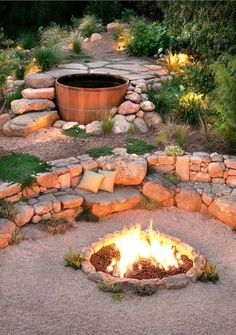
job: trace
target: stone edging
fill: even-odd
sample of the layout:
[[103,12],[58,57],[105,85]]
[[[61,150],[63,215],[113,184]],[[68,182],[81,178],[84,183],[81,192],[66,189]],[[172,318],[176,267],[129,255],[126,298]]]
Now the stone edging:
[[162,278],[163,279],[145,279],[141,280],[128,278],[124,278],[114,277],[109,274],[100,271],[96,272],[96,270],[92,264],[90,263],[90,259],[93,254],[97,252],[103,247],[112,243],[121,232],[117,230],[116,232],[107,234],[101,238],[98,239],[98,241],[93,243],[89,246],[82,249],[81,256],[83,259],[82,265],[82,269],[87,275],[89,280],[99,283],[106,281],[112,284],[119,284],[124,289],[131,289],[138,285],[145,286],[149,286],[151,285],[157,288],[175,289],[185,287],[191,282],[196,282],[197,276],[201,274],[206,261],[205,257],[201,255],[197,252],[189,245],[179,239],[166,234],[161,233],[160,237],[171,240],[171,241],[178,251],[186,255],[193,260],[193,267],[184,274],[180,274]]

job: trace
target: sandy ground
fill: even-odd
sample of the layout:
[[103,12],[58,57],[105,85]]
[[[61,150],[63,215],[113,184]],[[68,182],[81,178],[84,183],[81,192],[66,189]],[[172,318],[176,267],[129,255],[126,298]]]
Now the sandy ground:
[[[8,248],[0,253],[0,335],[58,335],[111,334],[134,335],[154,334],[171,335],[202,335],[235,335],[236,318],[236,237],[235,233],[218,221],[204,217],[199,214],[188,214],[174,209],[169,211],[163,210],[150,211],[138,210],[129,211],[109,216],[98,223],[88,223],[82,222],[70,231],[63,235],[24,241],[19,245]],[[141,297],[128,293],[124,301],[118,302],[114,301],[109,293],[100,292],[95,283],[89,281],[84,273],[63,267],[63,255],[70,246],[81,247],[87,245],[106,233],[122,228],[127,222],[131,224],[139,222],[143,224],[148,223],[150,218],[154,218],[154,226],[162,231],[181,238],[212,260],[216,263],[221,281],[216,284],[193,283],[183,290],[160,290],[156,295],[149,297]],[[26,233],[40,237],[37,226],[33,228],[28,226]]]

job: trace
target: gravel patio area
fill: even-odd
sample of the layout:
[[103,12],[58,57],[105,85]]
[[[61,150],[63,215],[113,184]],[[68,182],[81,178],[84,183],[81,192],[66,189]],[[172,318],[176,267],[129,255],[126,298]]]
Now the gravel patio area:
[[[169,335],[231,335],[235,334],[236,314],[236,234],[229,228],[216,220],[204,217],[200,214],[185,213],[175,209],[150,211],[134,210],[112,215],[102,220],[98,223],[90,223],[80,222],[70,231],[64,235],[44,237],[45,233],[38,232],[37,224],[25,227],[25,235],[35,237],[0,252],[0,335],[58,335],[111,334],[134,335],[154,334]],[[89,244],[105,234],[121,228],[127,224],[141,223],[147,225],[151,217],[154,221],[154,228],[158,228],[163,232],[179,237],[191,245],[202,254],[213,260],[217,267],[220,279],[216,285],[200,283],[190,284],[186,289],[172,290],[161,290],[155,295],[148,297],[141,297],[128,293],[124,301],[118,302],[113,300],[111,295],[98,290],[96,284],[88,280],[84,273],[63,267],[63,256],[70,245],[80,248]]]

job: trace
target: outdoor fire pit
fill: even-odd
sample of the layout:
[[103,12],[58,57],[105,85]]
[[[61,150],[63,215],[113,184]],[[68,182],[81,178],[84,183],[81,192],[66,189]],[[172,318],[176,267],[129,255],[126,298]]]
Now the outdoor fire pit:
[[82,250],[82,256],[84,260],[82,266],[83,271],[88,274],[88,278],[96,282],[108,281],[115,284],[119,284],[123,287],[128,287],[138,285],[152,285],[165,288],[177,288],[184,287],[191,281],[195,281],[206,261],[204,256],[202,256],[190,246],[179,239],[153,230],[151,225],[147,230],[142,230],[140,224],[132,227],[106,235],[94,243]]

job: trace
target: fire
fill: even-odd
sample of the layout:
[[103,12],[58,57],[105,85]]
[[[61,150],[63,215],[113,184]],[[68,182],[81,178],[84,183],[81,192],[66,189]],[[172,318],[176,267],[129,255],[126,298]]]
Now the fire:
[[143,259],[148,259],[154,265],[158,267],[167,271],[171,268],[177,268],[183,263],[181,259],[181,254],[177,253],[170,240],[164,240],[160,236],[160,234],[152,229],[152,223],[149,228],[145,230],[142,230],[140,225],[136,225],[130,228],[124,229],[116,238],[114,242],[115,245],[120,254],[120,260],[113,259],[111,263],[107,268],[107,271],[113,274],[113,276],[118,276],[123,278],[128,271],[132,271],[133,265]]

